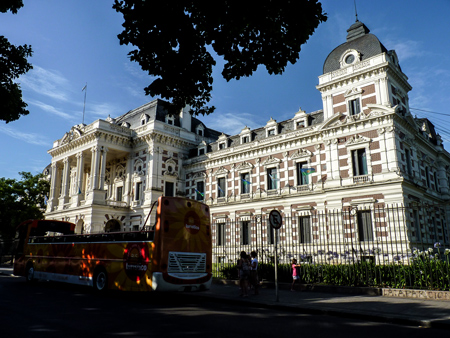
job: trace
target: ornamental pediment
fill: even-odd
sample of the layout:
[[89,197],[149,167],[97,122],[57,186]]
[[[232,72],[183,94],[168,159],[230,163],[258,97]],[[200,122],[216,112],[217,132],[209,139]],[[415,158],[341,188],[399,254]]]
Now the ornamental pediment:
[[371,142],[371,139],[363,136],[357,135],[352,137],[351,137],[349,141],[347,141],[345,145],[348,146],[363,144]]
[[266,166],[269,165],[273,164],[277,164],[281,162],[281,160],[272,156],[269,156],[266,160],[262,162],[262,165]]
[[249,163],[244,161],[245,162],[243,162],[238,165],[237,165],[236,169],[237,171],[246,170],[250,169],[250,171],[253,167],[253,165]]
[[69,143],[74,140],[79,138],[82,136],[82,132],[80,128],[77,126],[73,126],[69,132],[65,133],[60,142],[61,145]]
[[205,172],[199,172],[195,173],[192,177],[194,180],[199,179],[206,179],[207,176]]
[[363,89],[359,88],[353,87],[355,88],[350,89],[345,92],[344,97],[346,97],[346,98],[351,96],[358,95],[362,94],[362,90]]
[[312,156],[312,152],[308,150],[300,149],[294,153],[290,158],[291,160],[303,158],[308,158]]
[[215,172],[215,176],[222,175],[227,175],[229,171],[223,167],[221,167]]

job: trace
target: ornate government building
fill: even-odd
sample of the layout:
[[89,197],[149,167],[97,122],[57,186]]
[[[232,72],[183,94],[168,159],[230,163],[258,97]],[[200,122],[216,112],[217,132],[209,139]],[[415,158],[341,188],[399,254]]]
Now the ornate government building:
[[[75,126],[60,139],[55,141],[51,150],[51,191],[45,216],[50,219],[62,219],[77,223],[77,232],[126,231],[141,229],[153,203],[160,196],[182,196],[203,201],[210,205],[215,246],[239,244],[251,246],[255,241],[271,244],[270,229],[263,229],[266,215],[275,208],[289,221],[284,231],[289,231],[292,243],[307,243],[330,240],[331,224],[324,227],[317,226],[318,215],[333,210],[350,210],[355,219],[354,225],[344,217],[332,226],[341,228],[335,242],[396,240],[407,246],[418,242],[449,243],[450,157],[430,120],[414,118],[410,113],[408,93],[411,89],[407,76],[403,73],[395,51],[388,49],[358,20],[348,30],[347,40],[332,51],[325,60],[317,87],[322,97],[322,109],[313,112],[297,111],[290,120],[280,121],[271,118],[265,126],[253,130],[246,127],[237,135],[227,135],[209,128],[185,109],[177,116],[165,115],[165,101],[155,100],[118,117]],[[407,207],[427,204],[428,209],[409,209],[399,214],[399,226],[392,233],[385,214],[376,211],[393,205]]]

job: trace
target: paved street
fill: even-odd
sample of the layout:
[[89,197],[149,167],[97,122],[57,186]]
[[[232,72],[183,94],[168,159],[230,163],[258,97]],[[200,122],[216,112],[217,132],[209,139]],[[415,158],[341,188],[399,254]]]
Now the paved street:
[[[230,286],[233,295],[226,298],[208,296],[208,293],[166,294],[110,292],[99,294],[89,288],[59,283],[41,281],[33,285],[25,284],[24,279],[0,274],[0,323],[3,337],[58,337],[112,335],[140,337],[146,336],[177,337],[183,336],[210,337],[241,337],[255,335],[259,337],[284,337],[299,334],[311,337],[351,337],[355,336],[380,337],[388,332],[422,338],[426,334],[445,334],[442,330],[390,324],[358,319],[303,313],[299,311],[287,310],[274,306],[262,306],[251,302],[256,296],[249,297],[247,304],[241,303],[236,286]],[[271,297],[274,290],[261,290],[262,297]],[[216,285],[213,289],[225,287]]]

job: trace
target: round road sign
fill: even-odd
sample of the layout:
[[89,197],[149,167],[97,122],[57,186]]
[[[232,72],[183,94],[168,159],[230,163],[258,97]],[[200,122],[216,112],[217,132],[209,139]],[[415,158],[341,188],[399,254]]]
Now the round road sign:
[[282,223],[282,218],[281,213],[277,210],[272,210],[269,215],[269,222],[272,227],[272,228],[277,229],[281,228],[283,221]]

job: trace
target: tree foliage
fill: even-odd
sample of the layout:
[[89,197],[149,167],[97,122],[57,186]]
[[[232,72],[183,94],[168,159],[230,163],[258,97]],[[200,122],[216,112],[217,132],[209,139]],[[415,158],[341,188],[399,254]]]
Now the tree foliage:
[[211,46],[217,55],[223,57],[225,63],[222,74],[226,81],[252,75],[259,65],[264,65],[270,74],[282,74],[288,62],[294,63],[298,60],[301,47],[313,33],[319,24],[327,19],[318,0],[261,0],[256,3],[248,1],[188,1],[115,0],[114,9],[124,15],[123,32],[118,35],[121,44],[131,44],[138,48],[129,52],[130,60],[138,62],[142,69],[157,78],[145,90],[146,94],[172,100],[172,113],[178,112],[186,105],[190,105],[194,114],[210,114],[215,108],[205,106],[210,101],[213,81],[212,69],[216,62],[206,47]]
[[[6,121],[6,123],[17,120],[20,116],[29,114],[29,111],[25,109],[27,105],[22,99],[22,92],[19,85],[13,81],[33,67],[27,61],[27,57],[33,56],[31,47],[27,45],[19,46],[15,46],[10,43],[6,37],[0,35],[0,120]],[[3,0],[0,4],[0,12],[4,13],[10,10],[14,15],[23,5],[22,0]]]
[[23,221],[29,219],[41,219],[43,215],[44,202],[45,196],[48,196],[50,185],[49,181],[43,178],[42,174],[33,175],[28,172],[20,172],[22,179],[20,180],[0,178],[0,234],[4,239],[8,239],[14,237],[15,227]]

